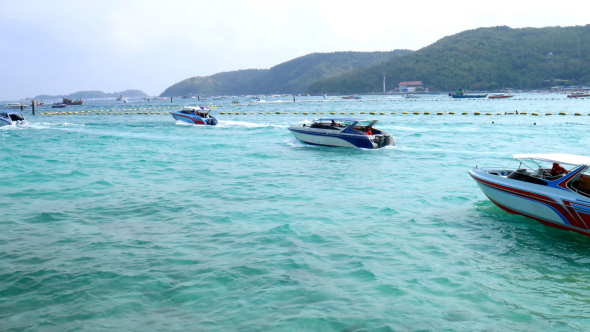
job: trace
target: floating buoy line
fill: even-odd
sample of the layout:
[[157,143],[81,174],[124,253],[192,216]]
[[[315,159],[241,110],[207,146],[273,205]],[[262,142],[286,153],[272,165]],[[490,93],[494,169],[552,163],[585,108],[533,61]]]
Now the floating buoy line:
[[[402,103],[409,102],[458,102],[462,99],[393,99],[385,100],[367,99],[365,100],[306,100],[294,102],[289,101],[250,103],[239,104],[201,105],[213,109],[217,107],[256,106],[266,106],[282,104],[301,103],[339,103],[390,102],[398,102]],[[39,115],[168,115],[167,110],[183,108],[182,106],[171,106],[169,107],[137,108],[100,110],[67,111],[43,112]],[[498,102],[515,101],[538,100],[584,100],[589,98],[578,98],[574,99],[556,98],[524,98],[502,99],[472,99],[468,98],[467,100],[480,102],[489,101]],[[274,112],[219,112],[220,115],[266,115],[270,114],[283,115],[287,115],[291,113],[276,111]],[[514,113],[516,112],[496,113],[486,112],[485,115],[490,116],[494,115],[498,116],[503,115],[527,115],[527,112]],[[294,112],[295,115],[307,115],[326,114],[326,112],[308,112]],[[433,113],[437,115],[455,115],[456,113],[452,111],[446,112],[439,111]],[[482,112],[474,111],[473,113],[467,112],[461,112],[461,115],[482,115]],[[431,115],[430,111],[418,112],[411,112],[415,115]],[[370,115],[388,115],[384,112],[369,112]],[[354,112],[347,113],[338,111],[340,115],[355,115]],[[409,111],[403,111],[399,115],[410,115]],[[559,116],[565,116],[570,114],[563,112],[559,112]],[[548,112],[543,116],[552,116],[554,113]],[[573,116],[580,116],[584,115],[578,112],[573,114]],[[541,114],[533,112],[531,116],[540,116]],[[397,115],[397,112],[390,112],[389,115]],[[336,115],[336,112],[329,112],[327,114]],[[365,112],[360,112],[360,114],[368,114]]]

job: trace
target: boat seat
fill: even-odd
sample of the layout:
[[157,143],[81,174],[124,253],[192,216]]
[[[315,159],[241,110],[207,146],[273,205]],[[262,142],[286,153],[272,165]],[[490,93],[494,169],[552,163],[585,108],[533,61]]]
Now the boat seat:
[[584,192],[589,192],[590,190],[590,177],[586,176],[587,175],[582,175],[579,180],[578,185],[578,189]]

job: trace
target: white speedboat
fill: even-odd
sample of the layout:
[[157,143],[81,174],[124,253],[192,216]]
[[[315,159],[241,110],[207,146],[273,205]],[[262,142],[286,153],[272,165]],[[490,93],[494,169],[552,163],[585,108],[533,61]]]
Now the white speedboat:
[[11,110],[0,110],[0,126],[15,125],[20,125],[27,124],[27,122],[23,114],[17,111]]
[[394,139],[389,133],[373,127],[379,120],[368,120],[356,118],[323,118],[321,119],[314,119],[312,124],[293,125],[288,128],[295,137],[301,141],[308,144],[328,146],[375,149],[395,144]]
[[9,103],[5,105],[4,108],[16,109],[25,108],[29,107],[30,106],[20,103]]
[[510,95],[502,93],[498,93],[500,94],[493,94],[488,97],[488,99],[502,99],[513,98],[514,96],[515,95]]
[[521,215],[534,219],[548,226],[574,231],[590,237],[590,157],[565,154],[518,154],[513,156],[519,163],[518,168],[475,168],[469,173],[487,197],[496,205],[509,213]]

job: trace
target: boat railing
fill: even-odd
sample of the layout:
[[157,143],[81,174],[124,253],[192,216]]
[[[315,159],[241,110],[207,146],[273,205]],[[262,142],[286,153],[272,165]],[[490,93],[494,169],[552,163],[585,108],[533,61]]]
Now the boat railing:
[[483,167],[477,168],[482,172],[487,173],[492,175],[507,176],[514,172],[518,171],[520,169],[515,168],[505,167],[495,167],[485,166],[487,167]]

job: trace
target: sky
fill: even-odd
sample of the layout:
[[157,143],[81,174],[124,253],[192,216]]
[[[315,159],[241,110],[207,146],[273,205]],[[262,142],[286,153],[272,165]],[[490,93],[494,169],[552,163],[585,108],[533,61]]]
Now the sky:
[[515,28],[583,25],[590,24],[590,1],[571,0],[566,2],[524,0],[479,2],[421,0],[417,1],[277,0],[168,0],[164,1],[146,0],[94,0],[0,0],[0,100],[16,100],[42,94],[59,95],[88,90],[115,92],[137,88],[150,95],[158,95],[171,85],[189,77],[210,75],[218,72],[254,68],[267,68],[310,53],[345,51],[388,51],[396,49],[418,50],[446,36],[475,28],[505,25]]

